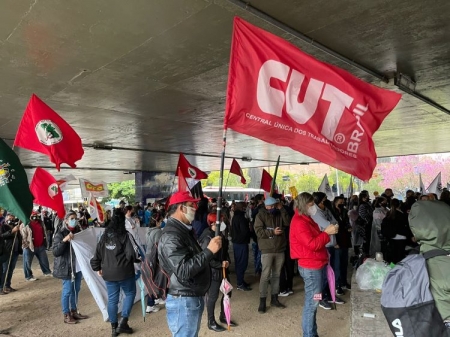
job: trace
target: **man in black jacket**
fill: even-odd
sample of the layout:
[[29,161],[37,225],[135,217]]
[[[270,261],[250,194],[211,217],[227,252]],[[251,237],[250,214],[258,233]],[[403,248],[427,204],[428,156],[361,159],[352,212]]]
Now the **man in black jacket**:
[[218,252],[222,245],[221,237],[217,236],[212,239],[206,248],[202,250],[194,236],[191,224],[195,216],[195,205],[198,200],[193,198],[189,192],[178,192],[170,196],[168,214],[168,219],[158,246],[159,259],[162,269],[170,275],[170,282],[166,304],[168,326],[172,333],[173,337],[197,337],[200,327],[201,319],[204,308],[204,297],[210,286],[211,275],[210,264],[214,254]]
[[4,240],[4,247],[2,255],[0,258],[0,276],[0,295],[4,295],[17,290],[11,287],[11,281],[18,257],[21,252],[22,241],[19,229],[19,220],[15,216],[8,212],[5,222],[0,228],[0,240]]
[[235,263],[235,267],[237,279],[237,290],[250,291],[251,289],[248,284],[244,280],[244,275],[248,265],[250,236],[251,238],[249,219],[245,216],[244,207],[245,203],[240,202],[235,205],[235,212],[232,220],[231,233]]

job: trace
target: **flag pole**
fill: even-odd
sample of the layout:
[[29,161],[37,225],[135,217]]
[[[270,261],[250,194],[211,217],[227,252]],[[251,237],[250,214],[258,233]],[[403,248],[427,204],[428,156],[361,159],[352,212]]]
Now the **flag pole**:
[[216,223],[215,236],[219,236],[220,234],[220,230],[221,216],[223,192],[222,190],[223,186],[223,180],[224,166],[225,158],[226,142],[227,128],[225,128],[223,132],[223,150],[221,156],[220,176],[219,181],[219,193],[217,203],[217,216]]
[[228,184],[229,176],[230,172],[228,172],[227,178],[224,190],[226,190]]
[[279,165],[280,161],[280,154],[278,157],[277,163],[275,169],[274,176],[272,182],[271,190],[269,195],[272,196],[274,192],[276,183],[276,179]]

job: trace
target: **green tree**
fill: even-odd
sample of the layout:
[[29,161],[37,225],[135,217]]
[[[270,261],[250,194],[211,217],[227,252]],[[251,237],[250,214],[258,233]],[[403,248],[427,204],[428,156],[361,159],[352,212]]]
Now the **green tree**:
[[[229,174],[229,170],[224,170],[223,181],[223,186],[234,187],[247,187],[251,181],[251,179],[247,173],[247,169],[243,169],[243,173],[247,183],[243,185],[240,180],[240,177],[234,174]],[[214,171],[208,174],[208,179],[202,181],[202,187],[209,186],[214,186],[218,187],[220,178],[220,171]]]
[[120,199],[125,198],[128,202],[130,204],[134,204],[135,202],[135,180],[128,180],[122,182],[116,183],[112,183],[108,184],[109,194],[109,199]]

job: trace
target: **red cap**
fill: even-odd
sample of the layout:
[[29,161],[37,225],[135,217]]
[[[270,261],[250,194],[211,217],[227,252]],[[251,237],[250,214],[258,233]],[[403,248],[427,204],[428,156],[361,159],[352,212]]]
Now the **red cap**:
[[186,191],[184,192],[177,192],[171,195],[169,199],[169,206],[176,204],[187,202],[197,202],[201,199],[197,199],[193,198],[190,192]]

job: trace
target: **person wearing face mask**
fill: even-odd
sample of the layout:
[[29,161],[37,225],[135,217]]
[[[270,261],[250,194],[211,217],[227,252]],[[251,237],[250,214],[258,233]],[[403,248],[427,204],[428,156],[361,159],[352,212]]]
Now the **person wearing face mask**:
[[61,304],[64,317],[64,323],[71,324],[78,323],[78,320],[89,318],[79,313],[78,308],[78,297],[81,285],[82,274],[74,252],[72,249],[70,241],[74,239],[74,234],[81,232],[77,219],[77,214],[70,210],[66,215],[60,229],[55,233],[54,242],[52,249],[54,257],[53,277],[63,280],[62,281]]
[[318,224],[312,218],[318,211],[312,195],[306,192],[302,192],[295,200],[295,213],[290,226],[290,253],[292,258],[298,260],[298,270],[305,283],[305,303],[303,308],[302,323],[303,337],[318,337],[316,318],[317,307],[322,299],[323,281],[326,274],[326,266],[328,262],[328,254],[326,246],[330,241],[330,236],[337,234],[340,227],[331,223],[322,231]]
[[23,260],[23,267],[26,281],[34,281],[38,280],[34,276],[31,267],[34,256],[36,256],[39,262],[39,265],[45,277],[52,277],[52,271],[50,270],[49,263],[46,251],[45,234],[45,229],[40,220],[40,216],[37,212],[33,211],[30,217],[31,223],[26,226],[22,223],[20,226],[20,231],[22,238]]
[[381,225],[384,218],[385,218],[388,211],[387,206],[387,198],[380,196],[375,200],[374,204],[373,219],[371,231],[370,249],[369,252],[370,257],[375,257],[376,252],[386,252],[386,242],[384,238],[381,233]]
[[166,312],[168,325],[173,337],[197,337],[201,324],[201,319],[204,308],[204,296],[210,287],[211,279],[211,273],[210,262],[222,246],[222,239],[220,235],[211,239],[207,247],[202,249],[195,237],[191,224],[195,216],[196,204],[199,200],[192,197],[189,192],[177,192],[169,198],[168,219],[159,242],[158,251],[160,266],[170,277],[170,283],[166,300]]
[[[211,284],[206,296],[206,302],[208,322],[207,325],[209,329],[218,332],[225,331],[226,329],[215,321],[214,309],[219,295],[219,290],[223,277],[223,267],[226,270],[227,278],[229,278],[228,273],[228,268],[230,264],[230,257],[228,253],[228,240],[225,239],[223,233],[226,229],[225,223],[221,220],[220,230],[220,234],[222,238],[222,247],[214,256],[210,263],[211,271]],[[200,236],[198,241],[202,248],[206,249],[210,241],[215,235],[217,214],[211,212],[207,217],[208,228],[206,228]],[[222,323],[227,323],[224,312],[224,308],[223,304],[224,296],[222,296],[221,305],[221,310],[219,318]],[[230,326],[236,326],[236,323],[232,322],[231,321]],[[231,297],[231,292],[229,294]]]
[[362,247],[364,254],[369,255],[371,235],[372,224],[373,218],[373,210],[372,206],[370,202],[369,195],[368,191],[364,190],[360,192],[358,198],[359,202],[358,205],[358,213],[360,217],[364,220],[365,225],[365,229],[364,242]]
[[[314,192],[313,196],[316,209],[315,213],[310,216],[319,226],[323,230],[331,224],[335,225],[339,223],[337,221],[334,217],[330,209],[325,206],[328,202],[326,194],[322,192]],[[330,235],[330,241],[326,246],[330,256],[330,264],[336,274],[340,267],[340,256],[339,258],[340,248],[336,240],[336,235]],[[323,279],[323,297],[319,304],[320,307],[326,310],[330,310],[332,306],[328,303],[331,301],[331,295],[327,278],[325,273]],[[336,296],[335,301],[336,304],[343,304],[346,302]],[[340,294],[341,289],[337,289]]]
[[282,204],[272,197],[268,197],[264,202],[265,207],[260,209],[255,219],[254,229],[258,239],[258,243],[261,254],[262,271],[261,275],[259,288],[260,296],[260,300],[258,312],[262,314],[266,312],[266,302],[269,280],[271,287],[271,307],[286,308],[278,299],[279,293],[280,273],[284,263],[285,255],[285,250],[287,246],[286,238],[283,231],[290,225],[290,221],[289,216]]

